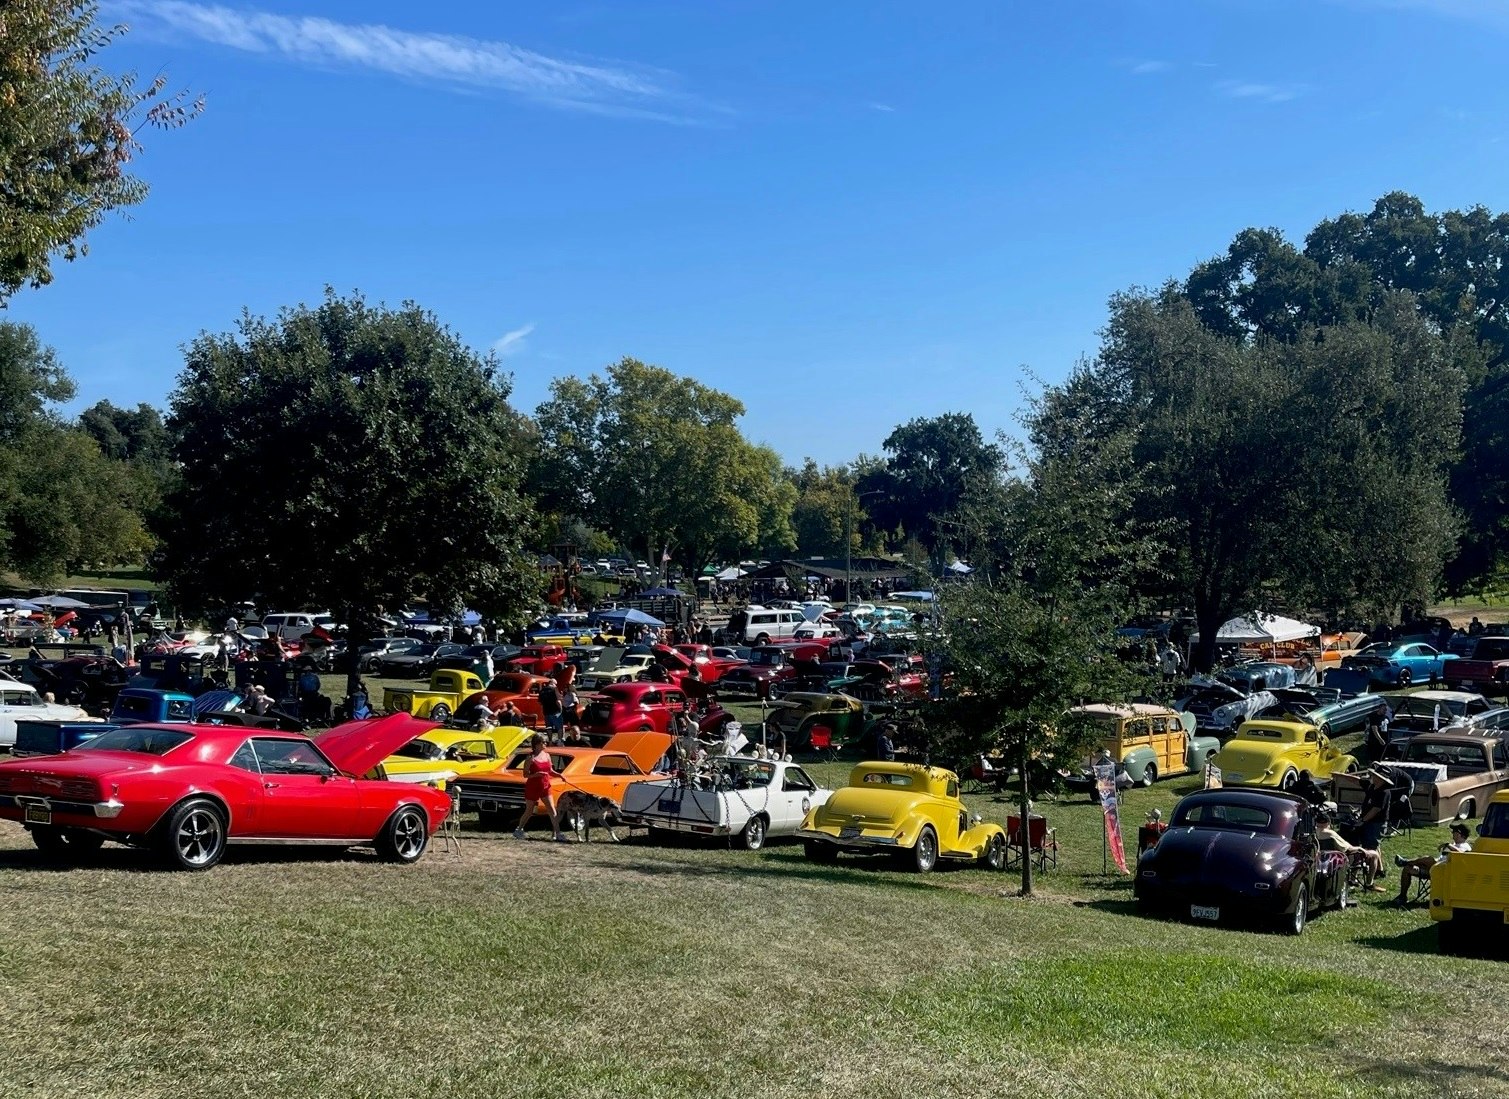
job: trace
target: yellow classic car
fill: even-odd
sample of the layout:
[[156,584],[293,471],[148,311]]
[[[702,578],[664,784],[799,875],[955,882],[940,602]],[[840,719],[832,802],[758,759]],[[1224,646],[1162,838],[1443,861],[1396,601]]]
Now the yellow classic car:
[[464,700],[485,689],[486,685],[480,677],[468,671],[453,669],[441,669],[432,673],[428,688],[388,687],[384,690],[384,708],[389,712],[404,712],[441,723],[448,721],[459,709]]
[[847,785],[810,811],[796,835],[804,841],[805,856],[815,861],[830,861],[841,851],[890,853],[921,873],[931,871],[940,859],[977,862],[994,870],[1004,867],[1006,856],[1006,833],[1000,825],[983,821],[978,814],[970,814],[959,798],[959,779],[953,772],[940,768],[900,762],[873,761],[859,763],[851,772]]
[[494,771],[506,763],[534,730],[514,726],[502,726],[479,731],[436,728],[413,739],[380,764],[383,777],[393,781],[420,783],[443,782],[458,776]]
[[1328,737],[1315,726],[1304,722],[1276,720],[1249,720],[1240,725],[1235,735],[1216,755],[1212,763],[1221,770],[1222,785],[1265,786],[1288,790],[1293,788],[1302,770],[1308,771],[1317,782],[1325,780],[1334,773],[1358,770],[1357,759],[1331,746]]
[[1439,949],[1444,953],[1462,953],[1474,947],[1502,946],[1505,926],[1509,923],[1509,789],[1495,794],[1489,802],[1470,852],[1446,852],[1430,872],[1430,916],[1436,924]]

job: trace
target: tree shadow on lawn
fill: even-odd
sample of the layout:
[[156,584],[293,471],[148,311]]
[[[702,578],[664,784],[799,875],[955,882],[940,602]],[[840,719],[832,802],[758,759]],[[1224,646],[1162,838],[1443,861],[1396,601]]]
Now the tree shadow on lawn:
[[1360,937],[1353,940],[1354,944],[1372,949],[1414,954],[1438,954],[1435,933],[1433,925],[1428,925],[1415,928],[1398,935],[1387,936],[1377,935]]
[[[854,856],[842,863],[834,864],[809,863],[802,854],[769,851],[764,857],[741,863],[689,863],[678,861],[633,860],[613,863],[613,867],[650,876],[700,878],[733,878],[764,877],[874,886],[903,891],[938,892],[943,886],[930,884],[928,880],[935,875],[946,878],[951,872],[971,868],[939,866],[933,875],[905,877],[883,864],[883,857]],[[647,854],[654,849],[647,845],[642,848]]]
[[[1179,923],[1192,927],[1224,928],[1249,931],[1271,931],[1282,934],[1282,929],[1277,926],[1280,918],[1237,920],[1212,922],[1183,917],[1176,911],[1168,909],[1158,910],[1146,910],[1130,897],[1123,899],[1091,899],[1074,901],[1073,906],[1121,916],[1129,916],[1159,924]],[[1336,909],[1327,909],[1323,911],[1312,911],[1308,922],[1315,923],[1340,915]]]

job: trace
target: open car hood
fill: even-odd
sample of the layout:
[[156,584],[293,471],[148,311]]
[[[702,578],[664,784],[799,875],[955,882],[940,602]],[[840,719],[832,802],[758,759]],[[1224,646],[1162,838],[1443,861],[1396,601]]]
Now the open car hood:
[[603,746],[604,751],[621,752],[628,756],[642,772],[649,773],[654,771],[656,763],[663,757],[673,744],[673,738],[667,734],[652,732],[624,732],[613,735]]
[[382,717],[348,722],[334,727],[313,738],[319,748],[335,765],[348,774],[359,776],[367,773],[400,747],[420,735],[439,726],[436,722],[420,720],[407,713],[399,712]]

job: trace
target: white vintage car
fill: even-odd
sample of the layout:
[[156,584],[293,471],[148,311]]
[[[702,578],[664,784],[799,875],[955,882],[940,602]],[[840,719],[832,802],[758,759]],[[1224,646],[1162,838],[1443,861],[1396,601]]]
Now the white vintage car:
[[739,836],[746,849],[759,850],[768,838],[794,835],[810,809],[825,803],[833,791],[820,787],[800,766],[786,761],[739,756],[717,756],[705,762],[704,770],[689,782],[678,778],[634,783],[626,787],[620,816],[628,824],[715,837]]
[[67,721],[94,720],[83,709],[72,705],[44,702],[35,687],[30,684],[0,679],[0,751],[9,751],[16,744],[18,719],[29,719]]
[[614,683],[633,681],[654,666],[655,662],[653,655],[646,653],[635,653],[624,656],[615,668],[608,670],[599,670],[582,674],[576,681],[576,685],[585,690],[596,690]]

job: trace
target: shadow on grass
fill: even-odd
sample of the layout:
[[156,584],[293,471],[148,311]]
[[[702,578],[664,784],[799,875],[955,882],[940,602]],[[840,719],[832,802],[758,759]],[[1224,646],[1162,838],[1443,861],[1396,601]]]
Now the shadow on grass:
[[1436,935],[1432,924],[1412,929],[1399,935],[1386,936],[1380,935],[1359,937],[1353,940],[1357,945],[1373,949],[1412,954],[1437,954]]
[[[148,849],[109,844],[96,851],[71,855],[59,856],[22,848],[0,850],[0,871],[7,870],[53,873],[87,870],[139,873],[174,873],[157,853]],[[376,864],[381,861],[372,850],[323,845],[236,844],[228,846],[218,866],[271,864],[291,865],[325,863]]]

